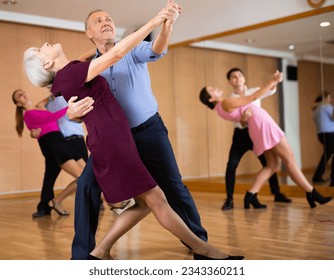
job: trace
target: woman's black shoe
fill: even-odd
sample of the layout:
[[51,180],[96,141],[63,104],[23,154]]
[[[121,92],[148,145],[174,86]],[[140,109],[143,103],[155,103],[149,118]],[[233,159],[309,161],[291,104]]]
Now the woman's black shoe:
[[309,204],[311,208],[315,208],[316,206],[315,202],[318,202],[319,204],[323,204],[327,203],[332,200],[332,197],[324,197],[313,188],[312,192],[306,192],[306,197]]
[[263,204],[260,203],[257,197],[257,193],[251,193],[247,191],[245,196],[244,199],[244,207],[245,209],[249,209],[250,207],[250,203],[253,207],[254,208],[258,209],[262,208],[266,208],[267,206]]
[[218,259],[212,258],[198,254],[194,253],[193,258],[194,256],[194,260],[240,260],[244,259],[244,256],[230,256],[230,255],[226,258],[222,259]]

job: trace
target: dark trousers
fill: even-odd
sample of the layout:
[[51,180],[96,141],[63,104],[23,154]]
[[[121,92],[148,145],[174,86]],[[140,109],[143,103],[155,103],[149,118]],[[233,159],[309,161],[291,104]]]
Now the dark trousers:
[[[225,177],[226,188],[227,198],[233,198],[236,174],[236,170],[239,164],[241,159],[246,152],[253,149],[253,144],[248,132],[248,127],[241,129],[235,128],[233,136],[232,143],[229,154]],[[277,175],[275,172],[269,179],[269,182],[271,193],[275,195],[280,193],[279,185]],[[262,165],[262,166],[266,166],[266,160],[263,154],[258,157]]]
[[[156,114],[143,124],[131,130],[140,156],[144,164],[154,179],[164,192],[169,203],[172,208],[195,234],[203,240],[207,241],[207,233],[201,224],[200,217],[193,199],[188,189],[183,183],[168,136],[168,132],[159,114]],[[95,235],[98,223],[99,199],[98,186],[89,160],[85,168],[78,181],[75,204],[75,234],[72,246],[72,259],[86,259],[88,254],[92,251],[95,246]]]
[[[323,153],[313,176],[313,180],[316,181],[320,180],[325,172],[328,161],[330,160],[334,152],[334,133],[318,133],[318,140],[322,143],[323,147]],[[330,181],[330,185],[334,187],[334,163],[333,158],[331,164]]]
[[[61,171],[61,167],[52,160],[46,156],[45,161],[45,169],[42,188],[40,197],[40,201],[38,204],[37,209],[47,211],[49,210],[49,201],[54,198],[54,186],[55,182]],[[73,150],[74,159],[77,160],[81,158],[87,161],[88,156],[87,147],[86,149],[84,138],[76,135],[66,138],[65,139],[71,146]]]

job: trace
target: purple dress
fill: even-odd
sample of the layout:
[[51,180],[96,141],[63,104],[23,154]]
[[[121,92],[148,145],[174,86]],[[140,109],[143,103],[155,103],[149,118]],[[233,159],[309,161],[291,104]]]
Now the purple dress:
[[266,151],[276,146],[285,135],[284,133],[268,113],[262,108],[256,105],[251,103],[242,107],[238,108],[231,112],[227,112],[222,109],[221,103],[216,105],[215,109],[220,116],[225,119],[230,121],[239,122],[241,119],[242,114],[247,108],[252,107],[253,111],[252,115],[248,121],[248,129],[250,137],[253,143],[253,149],[254,153],[258,156],[262,154]]
[[90,151],[92,159],[94,173],[106,200],[109,203],[114,203],[126,200],[137,196],[153,188],[157,185],[143,164],[140,158],[134,141],[131,132],[127,118],[119,104],[113,95],[105,78],[98,76],[89,82],[85,83],[90,62],[72,61],[56,74],[51,90],[55,96],[61,95],[68,101],[71,96],[77,96],[81,99],[88,96],[92,97],[95,101],[93,110],[83,117],[88,133],[87,142],[87,146]]

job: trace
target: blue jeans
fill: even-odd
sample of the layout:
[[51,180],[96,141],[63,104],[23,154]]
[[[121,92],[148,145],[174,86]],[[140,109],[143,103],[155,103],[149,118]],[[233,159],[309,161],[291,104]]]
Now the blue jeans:
[[[188,189],[183,183],[170,142],[168,138],[168,132],[159,114],[157,113],[141,125],[131,130],[140,156],[144,164],[161,189],[163,190],[170,205],[173,209],[196,235],[203,240],[207,242],[207,233],[201,224],[200,217],[193,199]],[[95,247],[95,234],[97,229],[98,221],[100,190],[97,184],[92,168],[91,159],[89,159],[85,168],[78,181],[75,204],[75,234],[72,245],[72,259],[86,259],[88,255]]]

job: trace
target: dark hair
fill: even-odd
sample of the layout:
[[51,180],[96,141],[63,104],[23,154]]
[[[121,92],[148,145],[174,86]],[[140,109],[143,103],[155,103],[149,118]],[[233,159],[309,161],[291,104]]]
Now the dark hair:
[[317,103],[322,102],[323,98],[322,95],[318,95],[315,99],[315,103]]
[[323,94],[320,94],[316,97],[315,102],[316,103],[322,102],[324,97],[325,98],[326,98],[330,95],[332,94],[328,91],[325,90],[321,93]]
[[239,68],[234,67],[236,68],[232,68],[227,72],[226,76],[227,80],[230,80],[230,77],[233,72],[237,72],[238,71],[242,73],[244,75],[243,71]]
[[208,92],[206,87],[207,86],[203,87],[201,91],[200,90],[199,98],[202,103],[207,106],[211,109],[215,109],[214,108],[216,104],[216,102],[212,102],[208,100],[211,98],[211,97]]
[[15,94],[20,91],[23,91],[20,89],[16,89],[12,94],[12,100],[13,102],[16,106],[16,110],[15,117],[16,123],[15,127],[17,132],[20,137],[22,137],[22,135],[24,127],[24,118],[23,116],[24,108],[20,106],[17,106],[17,102],[15,99]]

